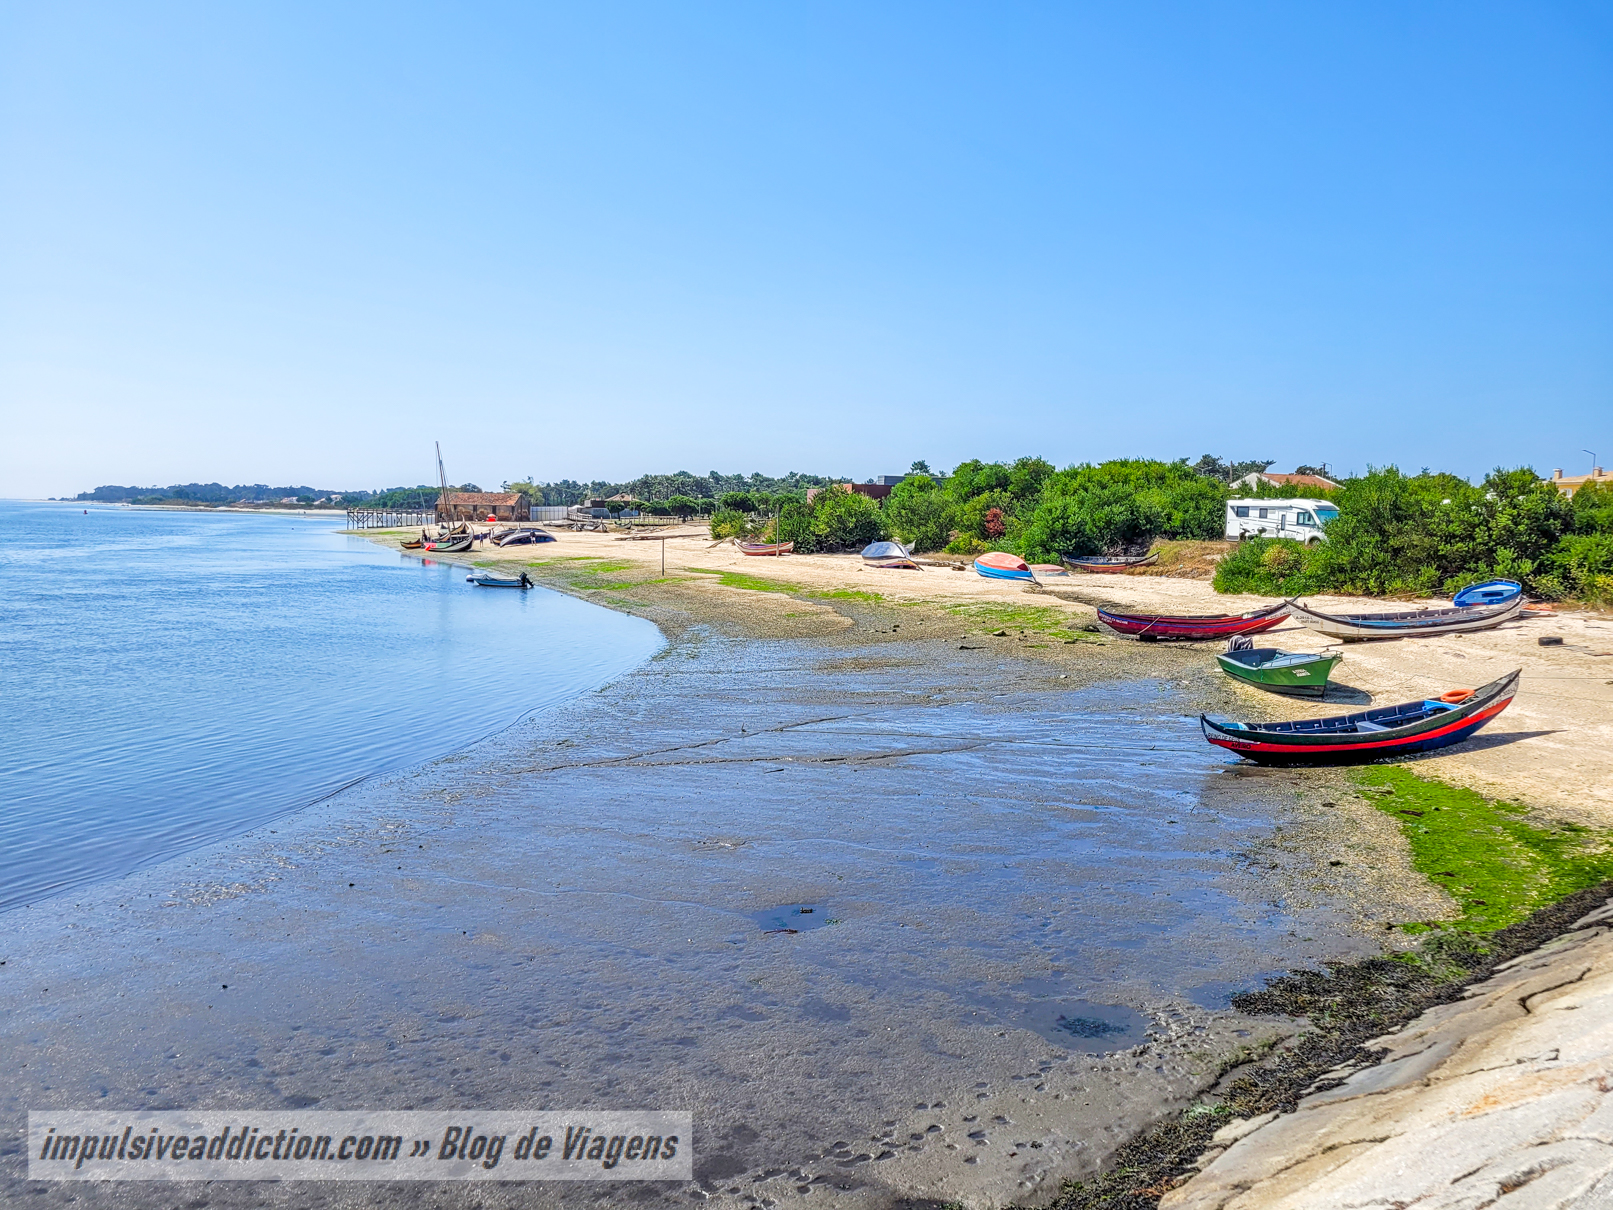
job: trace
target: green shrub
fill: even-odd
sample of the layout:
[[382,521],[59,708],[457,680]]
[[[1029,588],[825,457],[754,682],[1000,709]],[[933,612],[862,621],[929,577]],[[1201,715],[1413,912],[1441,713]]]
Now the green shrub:
[[901,541],[920,551],[938,551],[947,546],[955,525],[955,507],[946,493],[928,475],[912,475],[896,485],[884,503],[884,511],[889,525]]
[[747,519],[744,513],[733,509],[723,508],[714,513],[711,520],[711,537],[716,540],[745,536],[749,532]]
[[811,526],[815,549],[828,551],[858,549],[887,537],[889,532],[886,520],[878,504],[863,494],[833,488],[818,492],[811,505]]
[[1028,558],[1051,561],[1066,555],[1090,555],[1146,548],[1155,537],[1195,540],[1217,539],[1224,534],[1226,489],[1216,480],[1193,472],[1184,462],[1168,463],[1144,460],[1116,460],[1096,466],[1084,464],[1053,475],[1043,484],[1040,500],[1024,530],[1019,549]]
[[1319,587],[1313,567],[1321,547],[1307,547],[1297,541],[1256,536],[1241,541],[1234,550],[1217,564],[1213,584],[1216,592],[1288,597],[1318,591]]

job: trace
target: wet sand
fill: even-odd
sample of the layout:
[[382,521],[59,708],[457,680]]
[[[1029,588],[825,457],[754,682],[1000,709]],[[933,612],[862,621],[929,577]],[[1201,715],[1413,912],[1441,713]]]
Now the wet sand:
[[[5,1199],[44,1205],[350,1205],[815,1204],[879,1207],[936,1199],[977,1206],[1048,1200],[1062,1179],[1090,1174],[1132,1132],[1196,1095],[1235,1051],[1293,1030],[1292,1022],[1238,1016],[1225,997],[1274,970],[1378,951],[1384,920],[1435,918],[1449,903],[1406,872],[1395,826],[1329,775],[1236,769],[1200,739],[1192,714],[1239,698],[1192,648],[1148,648],[949,610],[946,603],[793,596],[720,587],[695,572],[663,583],[549,563],[571,590],[658,618],[673,640],[660,658],[598,692],[419,769],[372,782],[303,814],[172,864],[10,915],[2,978],[6,1114],[18,1127],[27,1108],[689,1108],[696,1116],[694,1186],[86,1186],[24,1185],[17,1133],[6,1143]],[[1083,606],[1058,603],[1078,627]]]

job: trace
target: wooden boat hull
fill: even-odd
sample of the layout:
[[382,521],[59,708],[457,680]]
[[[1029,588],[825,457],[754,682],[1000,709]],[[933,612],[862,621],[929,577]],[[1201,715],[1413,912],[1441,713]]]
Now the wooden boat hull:
[[1152,552],[1146,555],[1134,557],[1064,557],[1063,564],[1071,570],[1095,574],[1117,573],[1133,568],[1148,566],[1157,562],[1159,557],[1158,552]]
[[869,566],[888,569],[918,569],[918,565],[910,557],[910,551],[899,543],[890,541],[883,541],[870,544],[862,550],[861,557],[864,563]]
[[423,540],[413,540],[405,541],[400,544],[402,549],[422,549],[425,544]]
[[425,543],[424,549],[438,553],[457,553],[471,550],[473,543],[473,539],[465,537]]
[[1492,607],[1455,607],[1430,610],[1367,614],[1331,615],[1304,606],[1296,601],[1289,602],[1294,618],[1307,627],[1329,637],[1348,641],[1442,635],[1489,629],[1515,618],[1522,609],[1524,598],[1520,595],[1510,601]]
[[1329,718],[1260,724],[1219,723],[1201,714],[1201,729],[1209,742],[1263,764],[1292,765],[1328,765],[1363,763],[1386,758],[1396,758],[1459,744],[1500,714],[1514,698],[1521,672],[1515,671],[1479,689],[1459,705],[1429,699]]
[[1253,634],[1275,627],[1288,615],[1288,602],[1283,602],[1269,608],[1241,615],[1183,616],[1155,615],[1129,615],[1098,609],[1098,620],[1116,632],[1146,641],[1159,640],[1201,640],[1222,638],[1240,634]]
[[755,556],[782,555],[793,551],[793,541],[783,543],[736,543],[738,547],[743,554]]
[[972,565],[976,573],[986,578],[1026,581],[1034,581],[1034,574],[1026,563],[1016,556],[1000,552],[992,552],[975,558]]
[[1261,689],[1286,695],[1323,697],[1332,668],[1343,658],[1341,654],[1287,653],[1274,649],[1254,649],[1218,653],[1217,658],[1222,669],[1233,678]]

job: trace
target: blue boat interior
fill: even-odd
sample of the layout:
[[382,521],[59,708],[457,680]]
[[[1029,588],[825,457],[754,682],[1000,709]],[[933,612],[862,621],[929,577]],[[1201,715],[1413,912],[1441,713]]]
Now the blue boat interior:
[[1426,700],[1330,718],[1254,724],[1236,723],[1221,723],[1222,727],[1233,730],[1291,734],[1344,734],[1382,732],[1418,723],[1455,709],[1456,705],[1438,701]]

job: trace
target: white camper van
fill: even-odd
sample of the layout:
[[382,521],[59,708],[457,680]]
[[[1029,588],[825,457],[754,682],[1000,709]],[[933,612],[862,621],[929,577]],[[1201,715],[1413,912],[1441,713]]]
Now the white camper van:
[[1234,540],[1256,535],[1295,539],[1310,546],[1325,540],[1323,526],[1338,516],[1337,506],[1326,500],[1301,498],[1283,499],[1265,498],[1230,499],[1227,503],[1225,537]]

